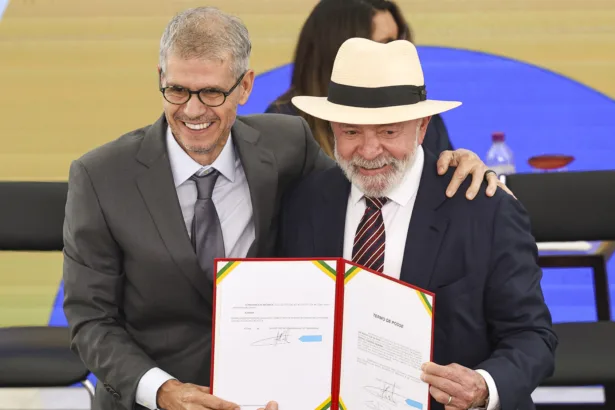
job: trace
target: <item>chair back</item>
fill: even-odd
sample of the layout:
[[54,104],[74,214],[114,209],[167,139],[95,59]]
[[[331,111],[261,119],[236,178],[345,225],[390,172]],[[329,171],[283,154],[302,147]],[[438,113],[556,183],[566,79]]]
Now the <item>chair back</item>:
[[615,240],[615,171],[584,171],[577,172],[533,173],[508,175],[505,179],[506,184],[528,211],[532,226],[532,232],[537,242],[596,241],[608,241]]
[[78,356],[69,349],[70,339],[69,329],[65,327],[31,326],[15,327],[0,328],[0,388],[10,387],[14,388],[29,387],[49,387],[68,386],[85,381],[89,373]]
[[10,182],[0,182],[0,250],[11,251],[59,251],[63,249],[63,237],[62,239],[65,206],[68,189],[68,182]]

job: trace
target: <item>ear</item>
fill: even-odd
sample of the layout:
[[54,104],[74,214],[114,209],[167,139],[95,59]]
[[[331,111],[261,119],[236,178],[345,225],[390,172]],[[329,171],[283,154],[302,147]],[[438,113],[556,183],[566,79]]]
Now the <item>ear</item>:
[[420,145],[423,143],[426,133],[428,125],[431,119],[431,116],[420,119],[418,124],[420,124],[419,126],[417,138],[417,144]]
[[241,82],[240,87],[240,92],[239,105],[243,105],[247,102],[252,90],[255,76],[255,72],[251,69],[249,69],[244,76]]
[[159,84],[160,87],[162,87],[162,75],[163,77],[162,69],[160,65],[157,65],[157,69]]

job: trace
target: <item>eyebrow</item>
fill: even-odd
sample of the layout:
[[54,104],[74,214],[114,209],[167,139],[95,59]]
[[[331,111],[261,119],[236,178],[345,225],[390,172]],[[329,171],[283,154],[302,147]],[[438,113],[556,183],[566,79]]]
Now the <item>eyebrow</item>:
[[[392,127],[399,128],[403,125],[401,125],[397,123],[392,123],[388,124],[376,124],[375,126],[379,128],[383,128],[388,127],[388,128]],[[344,123],[340,123],[338,124],[342,127],[348,127],[355,128],[359,126],[359,125],[348,124]]]
[[[225,91],[222,87],[218,86],[206,86],[204,87],[198,88],[198,90],[208,90]],[[181,84],[171,81],[167,80],[166,86],[180,87],[186,89],[191,89],[191,88]]]

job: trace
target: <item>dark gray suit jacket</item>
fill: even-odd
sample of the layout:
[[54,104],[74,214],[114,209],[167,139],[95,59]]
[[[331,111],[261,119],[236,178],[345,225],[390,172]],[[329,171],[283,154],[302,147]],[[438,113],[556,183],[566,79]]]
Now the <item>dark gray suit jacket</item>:
[[[185,226],[174,184],[165,141],[167,123],[163,115],[155,124],[131,132],[86,154],[71,164],[64,230],[64,308],[71,331],[71,346],[98,379],[94,409],[125,409],[142,408],[134,403],[139,379],[151,368],[159,367],[182,381],[208,386],[210,377],[212,309],[212,284],[200,269]],[[232,136],[247,177],[253,206],[256,237],[247,257],[273,256],[277,232],[280,201],[287,187],[312,171],[330,167],[334,164],[317,146],[303,118],[283,115],[268,114],[237,118],[232,130]]]

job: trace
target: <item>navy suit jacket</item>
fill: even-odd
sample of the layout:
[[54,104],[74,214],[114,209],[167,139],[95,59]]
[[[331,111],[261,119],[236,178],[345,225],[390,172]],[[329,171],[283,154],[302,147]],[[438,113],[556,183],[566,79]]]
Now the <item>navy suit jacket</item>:
[[[452,170],[442,177],[436,174],[436,157],[425,149],[425,163],[417,196],[409,226],[401,272],[401,280],[435,293],[434,362],[443,365],[455,363],[474,369],[485,369],[493,377],[498,391],[502,410],[535,409],[530,396],[533,390],[553,372],[557,339],[552,329],[551,315],[545,303],[540,284],[542,273],[537,263],[537,247],[531,233],[528,215],[520,203],[500,189],[491,199],[485,195],[485,184],[474,200],[468,201],[464,195],[469,183],[467,179],[453,198],[447,198],[444,193],[452,175]],[[279,257],[342,257],[345,219],[350,184],[338,167],[310,174],[286,197],[280,222]],[[444,409],[432,398],[431,410]]]

